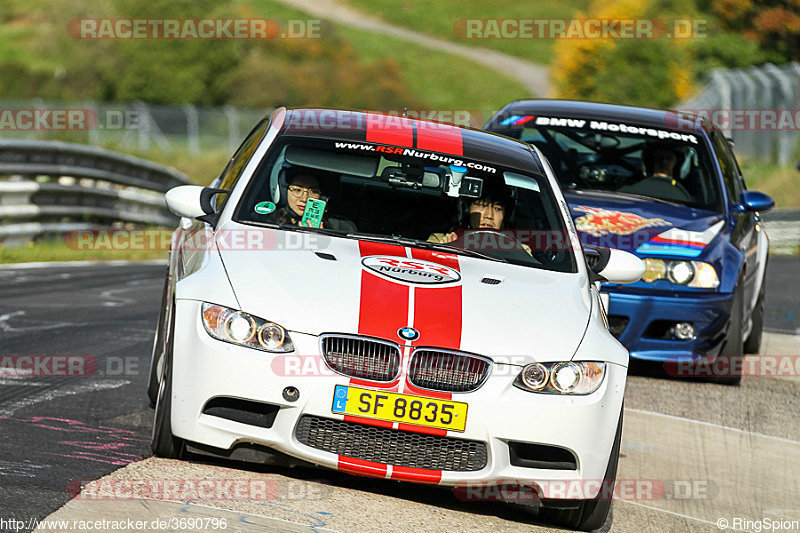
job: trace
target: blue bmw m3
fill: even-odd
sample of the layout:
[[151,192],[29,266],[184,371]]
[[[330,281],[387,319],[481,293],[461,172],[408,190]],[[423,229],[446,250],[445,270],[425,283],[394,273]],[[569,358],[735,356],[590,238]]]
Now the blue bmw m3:
[[710,379],[726,384],[739,384],[744,353],[758,352],[764,319],[764,292],[769,243],[760,214],[775,205],[768,195],[748,190],[730,143],[716,126],[696,117],[668,111],[585,102],[549,100],[523,100],[510,103],[487,122],[484,129],[536,145],[546,157],[562,187],[583,244],[629,250],[645,260],[648,269],[641,281],[628,285],[602,284],[610,331],[627,347],[633,359],[658,361],[684,368],[687,363],[712,369]]

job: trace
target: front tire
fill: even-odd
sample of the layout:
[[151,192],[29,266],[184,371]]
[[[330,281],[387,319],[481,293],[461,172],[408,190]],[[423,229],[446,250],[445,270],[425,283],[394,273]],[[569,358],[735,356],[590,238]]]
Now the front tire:
[[151,441],[151,450],[155,456],[174,459],[181,459],[185,450],[185,444],[183,440],[173,435],[171,427],[172,379],[173,370],[172,365],[172,358],[175,320],[173,311],[171,318],[167,337],[169,341],[164,358],[164,370],[159,386],[156,404]]
[[619,457],[623,419],[623,415],[621,410],[616,434],[600,493],[594,500],[581,501],[577,508],[567,509],[548,508],[543,506],[539,513],[540,519],[556,526],[584,531],[591,531],[601,528],[605,523],[611,508],[613,490],[615,483]]
[[765,311],[765,298],[766,276],[766,269],[765,271],[757,301],[753,310],[751,331],[748,337],[744,343],[744,353],[749,354],[755,354],[759,352],[760,347],[763,334],[763,330]]
[[716,383],[735,386],[739,385],[742,377],[741,373],[744,356],[743,325],[743,291],[744,287],[743,280],[740,280],[733,298],[728,333],[718,356],[725,363],[721,365],[715,361],[711,368],[723,368],[723,376],[712,377],[712,381]]
[[[165,329],[168,323],[167,316],[169,312],[168,302],[169,292],[169,274],[168,272],[164,282],[160,311],[152,350],[147,393],[151,406],[155,406],[157,401],[159,389],[159,376],[163,374],[163,367],[160,363],[165,351],[165,338],[166,334]],[[159,372],[160,365],[162,369],[162,372]]]

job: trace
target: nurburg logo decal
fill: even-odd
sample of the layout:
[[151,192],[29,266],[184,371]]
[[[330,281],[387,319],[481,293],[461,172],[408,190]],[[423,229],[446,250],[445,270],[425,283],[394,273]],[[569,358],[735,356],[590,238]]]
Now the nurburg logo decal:
[[432,262],[393,256],[381,256],[377,255],[362,258],[362,266],[376,273],[394,280],[415,284],[422,284],[439,285],[460,282],[461,276],[458,270]]

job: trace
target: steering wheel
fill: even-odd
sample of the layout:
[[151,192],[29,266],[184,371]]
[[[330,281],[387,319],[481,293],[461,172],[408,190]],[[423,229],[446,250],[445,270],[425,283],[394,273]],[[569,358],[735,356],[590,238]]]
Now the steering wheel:
[[[465,230],[452,244],[457,247],[468,250],[495,255],[506,258],[517,259],[524,262],[533,259],[539,263],[544,262],[537,257],[542,251],[533,251],[526,245],[513,236],[511,232],[485,228]],[[505,252],[502,254],[494,254],[490,252]]]

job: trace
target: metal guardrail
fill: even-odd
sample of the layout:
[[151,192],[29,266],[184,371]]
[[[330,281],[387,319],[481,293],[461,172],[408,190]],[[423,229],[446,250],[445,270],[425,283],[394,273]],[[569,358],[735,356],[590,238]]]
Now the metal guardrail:
[[173,187],[190,183],[188,177],[174,169],[149,161],[95,147],[68,143],[44,141],[0,140],[0,243],[9,246],[25,244],[43,235],[60,234],[73,230],[109,228],[121,224],[174,226],[178,218],[169,212],[163,198],[163,193]]
[[770,241],[770,250],[775,253],[786,254],[795,254],[800,253],[800,209],[794,208],[779,208],[768,212],[763,215],[765,229]]
[[714,117],[714,111],[722,111],[719,126],[727,136],[735,140],[735,153],[765,161],[775,161],[782,165],[790,164],[800,142],[800,127],[797,122],[800,105],[800,63],[794,62],[778,66],[769,63],[744,69],[716,69],[711,72],[707,85],[691,98],[679,104],[675,108]]

